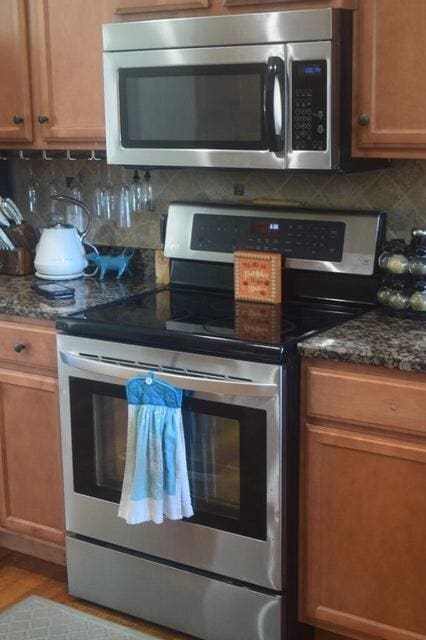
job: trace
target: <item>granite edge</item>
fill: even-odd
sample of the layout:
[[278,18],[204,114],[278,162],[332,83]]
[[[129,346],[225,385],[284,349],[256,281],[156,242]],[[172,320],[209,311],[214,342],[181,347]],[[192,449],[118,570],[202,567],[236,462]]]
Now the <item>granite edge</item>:
[[409,372],[426,373],[426,360],[422,361],[418,361],[415,355],[412,360],[406,356],[400,358],[378,352],[362,353],[355,350],[339,350],[335,348],[299,343],[298,346],[298,352],[300,356],[309,359],[320,359],[362,365],[368,365]]
[[304,341],[298,343],[298,352],[301,357],[307,358],[350,363],[356,365],[368,365],[409,372],[426,373],[426,324],[424,320],[399,316],[391,316],[379,308],[375,309],[347,321],[335,327],[324,331]]

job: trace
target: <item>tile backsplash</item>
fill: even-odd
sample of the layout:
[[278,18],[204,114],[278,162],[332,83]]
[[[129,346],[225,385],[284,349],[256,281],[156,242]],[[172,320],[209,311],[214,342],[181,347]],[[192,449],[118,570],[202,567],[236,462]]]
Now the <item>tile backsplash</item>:
[[[426,161],[410,161],[400,160],[385,169],[348,175],[301,174],[297,173],[253,171],[234,171],[199,169],[195,170],[155,170],[151,171],[154,200],[154,211],[134,214],[131,229],[120,229],[116,223],[97,217],[89,239],[101,244],[124,246],[128,245],[154,249],[160,247],[160,217],[166,213],[169,203],[174,200],[191,200],[241,203],[262,198],[299,201],[308,206],[317,207],[367,209],[383,209],[389,212],[388,225],[388,237],[408,237],[414,225],[426,225]],[[47,187],[53,177],[66,190],[67,179],[77,175],[83,187],[83,200],[92,205],[94,187],[98,183],[106,183],[107,169],[105,162],[82,160],[70,161],[59,159],[48,161],[33,159],[26,161],[13,159],[12,164],[12,175],[16,200],[31,223],[39,227],[49,223],[50,217],[47,199]],[[27,188],[30,172],[37,183],[38,203],[38,216],[33,219],[28,214]],[[133,171],[111,166],[111,180],[117,186],[124,178],[131,183]],[[236,184],[245,194],[234,196]]]

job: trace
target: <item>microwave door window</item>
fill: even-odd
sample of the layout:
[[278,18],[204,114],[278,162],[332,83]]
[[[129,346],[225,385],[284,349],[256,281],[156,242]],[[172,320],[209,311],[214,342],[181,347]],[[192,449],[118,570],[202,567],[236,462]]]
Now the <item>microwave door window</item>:
[[186,67],[120,70],[120,97],[122,146],[130,148],[204,148],[267,149],[267,139],[265,128],[263,102],[264,96],[265,64],[201,67]]

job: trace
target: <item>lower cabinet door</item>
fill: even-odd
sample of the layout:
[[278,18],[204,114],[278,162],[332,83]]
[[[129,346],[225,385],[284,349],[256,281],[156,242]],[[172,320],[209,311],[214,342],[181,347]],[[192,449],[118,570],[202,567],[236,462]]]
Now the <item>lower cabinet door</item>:
[[0,474],[0,526],[9,531],[58,544],[64,544],[64,517],[57,382],[55,378],[33,374],[10,371],[0,369],[0,439],[1,443]]
[[303,470],[301,581],[301,618],[315,626],[360,639],[403,640],[426,640],[426,445],[309,425],[307,429]]

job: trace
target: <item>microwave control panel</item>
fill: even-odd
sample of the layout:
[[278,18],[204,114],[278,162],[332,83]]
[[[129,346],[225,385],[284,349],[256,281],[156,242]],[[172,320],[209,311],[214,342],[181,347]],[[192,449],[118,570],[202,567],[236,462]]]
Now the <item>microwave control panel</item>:
[[200,213],[193,216],[193,221],[191,241],[191,249],[200,251],[226,253],[231,253],[237,250],[254,250],[280,253],[285,256],[291,258],[338,262],[342,260],[345,232],[345,223],[337,221],[247,217],[224,215],[205,215]]
[[292,61],[292,101],[291,108],[292,130],[292,150],[310,150],[325,151],[327,146],[327,65],[325,60],[312,60],[308,61]]

